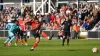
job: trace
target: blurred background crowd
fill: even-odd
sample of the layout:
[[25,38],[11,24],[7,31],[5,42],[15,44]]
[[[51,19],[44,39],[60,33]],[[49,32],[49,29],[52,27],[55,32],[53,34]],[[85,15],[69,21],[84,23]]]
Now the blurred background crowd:
[[[73,24],[77,24],[74,26],[76,26],[79,28],[76,30],[81,31],[92,30],[92,29],[94,30],[98,28],[99,28],[100,21],[99,23],[100,17],[100,8],[96,3],[92,3],[91,5],[91,3],[85,4],[79,3],[79,4],[78,8],[76,4],[70,5],[72,6],[68,5],[62,5],[58,8],[55,8],[55,11],[51,11],[51,13],[45,14],[46,13],[42,14],[38,13],[38,15],[36,12],[36,16],[34,13],[33,15],[33,10],[32,6],[27,6],[23,4],[22,8],[20,8],[17,6],[7,7],[6,5],[4,9],[0,11],[0,30],[4,30],[7,22],[10,22],[12,20],[17,20],[21,18],[22,16],[23,18],[23,20],[36,19],[42,23],[42,30],[61,30],[62,28],[61,23],[62,25],[62,23],[65,19],[69,19],[69,21],[72,25],[72,29],[75,30],[73,26],[75,25]],[[30,25],[29,23],[28,25]]]

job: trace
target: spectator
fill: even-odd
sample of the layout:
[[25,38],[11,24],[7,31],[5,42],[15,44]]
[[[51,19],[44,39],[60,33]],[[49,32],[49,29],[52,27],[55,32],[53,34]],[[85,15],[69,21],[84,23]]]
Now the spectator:
[[62,39],[63,35],[63,34],[62,30],[59,30],[57,36],[58,34],[58,39]]

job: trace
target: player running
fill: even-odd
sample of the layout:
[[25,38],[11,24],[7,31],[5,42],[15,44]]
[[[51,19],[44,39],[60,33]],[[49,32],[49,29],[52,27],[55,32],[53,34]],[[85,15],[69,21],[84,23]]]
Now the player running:
[[21,27],[17,26],[17,21],[15,20],[11,22],[8,22],[7,26],[6,27],[8,30],[8,37],[6,41],[5,40],[4,45],[5,47],[7,42],[9,47],[10,45],[11,47],[11,43],[13,39],[14,41],[15,37],[14,33],[16,29],[17,29]]
[[40,32],[41,24],[38,20],[33,20],[31,21],[32,25],[32,34],[35,38],[36,40],[33,45],[31,49],[30,50],[30,51],[34,51],[34,47],[35,49],[38,44],[40,40],[40,34],[41,30]]
[[[22,16],[21,15],[18,21],[19,24],[21,29],[17,35],[16,40],[15,46],[17,46],[18,38],[19,37],[20,37],[20,41],[23,46],[24,43],[27,47],[27,40],[26,36],[27,32],[26,34],[26,29],[24,20]],[[23,40],[24,38],[24,42]]]

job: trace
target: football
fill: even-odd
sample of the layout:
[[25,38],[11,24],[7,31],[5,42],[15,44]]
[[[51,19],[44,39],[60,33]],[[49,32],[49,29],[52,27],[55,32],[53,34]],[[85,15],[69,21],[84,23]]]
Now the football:
[[92,49],[93,54],[94,53],[97,53],[98,51],[98,47],[97,49],[96,47]]

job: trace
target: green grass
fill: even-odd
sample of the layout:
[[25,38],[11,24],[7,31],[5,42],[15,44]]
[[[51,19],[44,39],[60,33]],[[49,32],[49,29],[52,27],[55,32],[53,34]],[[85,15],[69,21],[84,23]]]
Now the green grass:
[[28,46],[23,46],[25,45],[22,46],[19,42],[18,46],[14,46],[14,42],[15,42],[14,40],[11,47],[6,46],[8,47],[3,47],[3,42],[6,40],[4,39],[0,39],[0,56],[100,56],[100,51],[99,52],[97,53],[93,53],[92,50],[93,47],[96,47],[100,50],[100,44],[100,40],[72,40],[71,39],[70,44],[68,47],[65,42],[65,46],[62,46],[61,44],[61,40],[54,39],[52,40],[41,39],[40,43],[39,44],[36,48],[35,51],[29,51],[32,46],[32,45],[35,40],[33,39],[28,39]]

